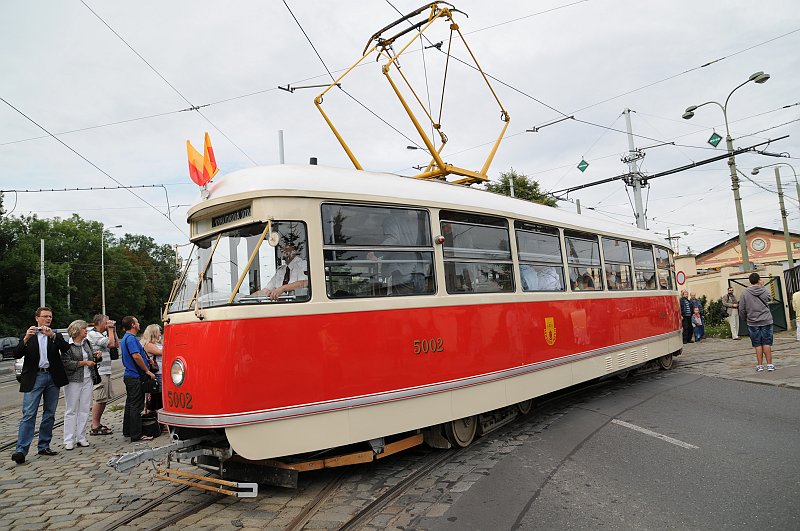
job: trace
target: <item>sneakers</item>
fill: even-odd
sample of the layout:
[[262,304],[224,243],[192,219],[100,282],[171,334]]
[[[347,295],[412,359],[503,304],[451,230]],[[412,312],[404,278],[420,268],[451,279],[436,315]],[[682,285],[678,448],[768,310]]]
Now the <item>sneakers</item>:
[[26,455],[21,452],[14,452],[11,457],[12,461],[16,462],[18,464],[23,464],[25,461],[25,456]]
[[[64,445],[65,450],[69,450],[67,451],[73,450],[74,446],[74,443],[72,442],[66,442]],[[763,371],[763,368],[762,369]]]
[[768,364],[767,367],[767,371],[774,371],[775,369],[775,368],[774,364]]
[[756,371],[759,372],[763,372],[764,370],[764,366],[762,365],[757,365],[756,367]]
[[78,441],[77,445],[80,447],[89,447],[90,445],[89,441],[83,440],[82,441]]

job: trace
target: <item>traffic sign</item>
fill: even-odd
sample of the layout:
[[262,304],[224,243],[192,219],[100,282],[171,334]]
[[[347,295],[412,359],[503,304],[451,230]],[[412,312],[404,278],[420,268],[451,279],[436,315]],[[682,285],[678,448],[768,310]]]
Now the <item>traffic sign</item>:
[[578,165],[577,166],[578,169],[582,172],[583,172],[588,168],[589,164],[589,163],[582,159]]
[[715,132],[714,132],[708,140],[707,142],[711,145],[716,148],[720,142],[722,138],[720,135]]
[[678,271],[676,275],[676,281],[678,285],[683,285],[686,281],[686,276],[684,272],[682,271]]

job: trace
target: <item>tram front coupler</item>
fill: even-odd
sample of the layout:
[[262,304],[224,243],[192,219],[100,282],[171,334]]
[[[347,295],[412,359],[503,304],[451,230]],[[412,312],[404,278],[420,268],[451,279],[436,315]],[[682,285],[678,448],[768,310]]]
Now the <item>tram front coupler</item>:
[[188,458],[191,454],[198,455],[206,455],[206,451],[214,451],[209,449],[209,445],[224,441],[224,437],[216,435],[210,438],[206,435],[199,437],[182,440],[178,439],[173,433],[171,442],[163,446],[154,448],[146,448],[123,454],[119,454],[114,456],[108,460],[107,464],[119,472],[127,471],[144,462],[168,456],[174,452],[181,457]]

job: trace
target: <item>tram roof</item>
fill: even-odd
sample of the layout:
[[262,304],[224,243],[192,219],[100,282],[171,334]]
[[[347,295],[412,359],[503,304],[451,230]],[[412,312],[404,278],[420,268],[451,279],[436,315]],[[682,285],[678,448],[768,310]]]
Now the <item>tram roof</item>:
[[582,215],[466,186],[435,180],[426,180],[386,173],[381,173],[313,165],[275,165],[249,168],[233,172],[208,185],[208,197],[193,206],[188,213],[189,217],[209,206],[216,205],[229,199],[270,195],[269,192],[288,192],[292,195],[327,198],[338,200],[345,196],[357,200],[433,206],[455,210],[493,211],[501,215],[593,232],[609,233],[662,245],[667,244],[651,232],[629,225],[594,218],[588,219]]

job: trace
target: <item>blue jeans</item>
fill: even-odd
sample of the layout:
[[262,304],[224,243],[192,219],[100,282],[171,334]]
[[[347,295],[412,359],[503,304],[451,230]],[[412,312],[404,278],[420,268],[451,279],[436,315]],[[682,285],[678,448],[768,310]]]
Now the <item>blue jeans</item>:
[[38,372],[34,387],[30,392],[23,393],[22,417],[19,424],[18,436],[16,451],[27,455],[33,439],[37,415],[40,403],[43,398],[43,411],[41,423],[39,428],[38,445],[38,452],[47,449],[51,441],[56,409],[58,404],[59,396],[59,388],[54,384],[50,373]]

